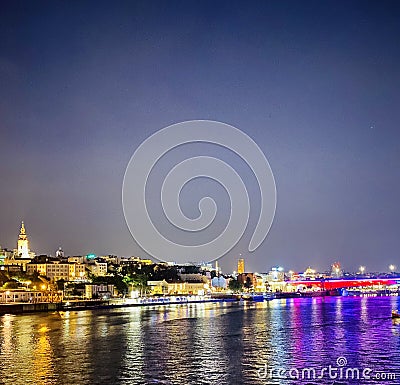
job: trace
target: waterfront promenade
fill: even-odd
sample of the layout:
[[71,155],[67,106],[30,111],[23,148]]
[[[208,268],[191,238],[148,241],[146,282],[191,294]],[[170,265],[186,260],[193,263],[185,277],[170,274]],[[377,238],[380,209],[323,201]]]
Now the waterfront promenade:
[[185,305],[196,303],[239,302],[239,301],[260,302],[285,299],[300,299],[324,297],[346,296],[371,297],[396,297],[400,296],[400,291],[391,291],[386,289],[378,290],[361,290],[353,289],[351,290],[334,290],[299,292],[255,293],[222,294],[211,296],[168,296],[129,298],[116,298],[91,300],[83,299],[79,299],[50,302],[51,301],[32,303],[20,302],[4,303],[0,303],[0,315],[7,314],[18,314],[44,312],[79,310],[126,308],[130,307],[147,306]]

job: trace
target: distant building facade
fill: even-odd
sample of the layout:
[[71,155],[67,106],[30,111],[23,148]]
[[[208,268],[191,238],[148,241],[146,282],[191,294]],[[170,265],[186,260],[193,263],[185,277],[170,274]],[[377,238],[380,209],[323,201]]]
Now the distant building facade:
[[244,259],[239,259],[238,262],[237,269],[237,273],[239,274],[243,274],[245,271],[245,263]]
[[95,298],[98,299],[109,298],[114,295],[115,289],[114,285],[110,284],[86,284],[85,287],[85,297],[89,299]]
[[60,263],[27,263],[27,274],[33,275],[36,271],[40,275],[49,278],[53,282],[61,280],[68,281],[85,280],[87,277],[85,264],[71,263]]
[[108,275],[107,274],[107,271],[108,265],[106,262],[102,262],[94,261],[90,263],[87,266],[91,273],[95,276],[99,276],[99,277]]

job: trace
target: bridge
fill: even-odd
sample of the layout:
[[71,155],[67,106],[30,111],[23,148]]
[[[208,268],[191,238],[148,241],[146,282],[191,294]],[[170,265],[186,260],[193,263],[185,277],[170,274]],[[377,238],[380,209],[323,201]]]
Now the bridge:
[[305,286],[309,288],[313,288],[316,287],[322,290],[331,290],[349,288],[363,287],[378,286],[388,286],[400,284],[400,277],[393,278],[359,278],[349,279],[330,279],[310,280],[288,281],[287,284],[294,286]]

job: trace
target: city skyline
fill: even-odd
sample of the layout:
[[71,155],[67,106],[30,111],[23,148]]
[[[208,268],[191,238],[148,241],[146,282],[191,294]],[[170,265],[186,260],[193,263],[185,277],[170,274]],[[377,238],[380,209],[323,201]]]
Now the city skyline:
[[[14,248],[16,230],[23,219],[27,224],[33,250],[49,254],[62,245],[70,255],[85,253],[147,256],[132,239],[124,220],[121,201],[121,187],[125,168],[136,147],[152,133],[170,124],[191,119],[213,119],[237,126],[253,139],[267,156],[276,179],[278,204],[274,224],[264,243],[253,253],[246,253],[252,222],[242,241],[219,262],[233,271],[240,253],[245,257],[247,266],[254,272],[273,265],[278,257],[282,265],[299,269],[306,264],[322,269],[337,260],[345,261],[350,271],[364,265],[375,271],[390,264],[398,265],[398,228],[400,181],[398,168],[400,153],[399,113],[400,51],[397,40],[400,33],[398,3],[389,1],[381,3],[352,2],[265,3],[256,8],[243,9],[240,2],[188,4],[155,2],[151,4],[127,2],[114,9],[107,2],[73,4],[48,2],[26,3],[22,10],[17,2],[5,2],[2,7],[0,53],[0,136],[2,148],[0,204],[2,215],[0,226],[0,245]],[[187,198],[184,202],[190,216],[196,203]],[[252,199],[257,202],[257,189],[249,176]],[[223,227],[225,207],[216,226]],[[199,190],[203,192],[213,186],[205,183]],[[216,197],[223,201],[224,194],[217,189]]]
[[[65,254],[62,246],[59,246],[57,250],[53,253],[45,254],[41,253],[37,253],[29,248],[30,239],[26,231],[24,221],[21,221],[19,236],[15,238],[17,247],[15,249],[4,246],[0,243],[0,253],[6,251],[3,258],[6,254],[8,259],[11,256],[26,259],[34,259],[34,256],[44,256],[44,255],[61,258],[60,256],[67,258],[71,257],[75,258],[82,257],[93,258],[95,257],[110,256],[125,258],[136,257],[134,258],[146,259],[140,255],[114,255],[110,253],[106,253],[99,255],[88,253],[80,253],[73,255]],[[387,272],[396,273],[397,266],[392,263],[384,268],[376,271],[368,270],[368,267],[364,265],[359,266],[356,270],[352,271],[345,268],[346,261],[338,261],[333,262],[328,266],[326,266],[321,269],[312,269],[310,265],[305,262],[302,269],[295,271],[289,266],[283,267],[278,260],[273,260],[270,265],[259,271],[262,273],[276,269],[289,274],[289,276],[294,273],[307,273],[308,270],[314,273],[325,273],[330,271],[334,275],[336,274],[341,276],[344,272],[352,274],[357,273],[362,275],[372,273],[383,273]],[[223,274],[231,275],[231,273],[242,274],[246,272],[254,272],[254,270],[246,270],[245,265],[246,261],[240,253],[237,260],[237,266],[236,270],[230,271],[222,271]],[[203,261],[200,263],[192,263],[193,265],[208,264],[208,261]],[[218,261],[212,263],[216,269],[219,269]],[[174,259],[166,262],[180,265]],[[153,263],[164,263],[155,259]],[[344,267],[340,263],[344,262]]]

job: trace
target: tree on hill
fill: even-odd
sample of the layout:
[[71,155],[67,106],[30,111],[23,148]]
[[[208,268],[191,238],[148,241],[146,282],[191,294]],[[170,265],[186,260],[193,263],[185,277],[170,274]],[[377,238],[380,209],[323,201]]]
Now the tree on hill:
[[17,289],[19,286],[18,282],[14,280],[6,282],[3,286],[4,289]]
[[148,274],[142,273],[138,274],[134,274],[125,276],[124,279],[125,283],[140,290],[140,295],[141,296],[146,293],[147,289],[147,282],[149,278]]
[[231,290],[235,293],[237,293],[241,291],[243,287],[242,283],[240,282],[236,279],[232,279],[229,281],[228,288]]

